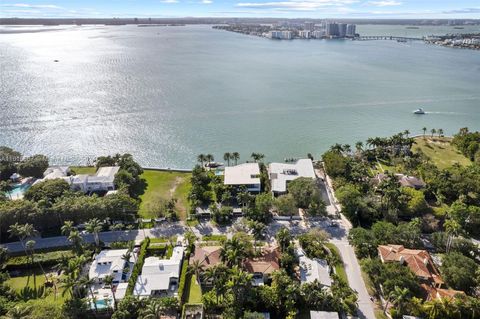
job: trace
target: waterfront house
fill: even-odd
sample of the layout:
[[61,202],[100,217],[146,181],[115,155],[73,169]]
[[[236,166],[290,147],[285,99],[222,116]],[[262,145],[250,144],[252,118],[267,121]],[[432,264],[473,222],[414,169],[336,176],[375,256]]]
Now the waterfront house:
[[133,266],[135,260],[132,255],[129,261],[124,260],[123,256],[129,251],[126,249],[117,249],[115,250],[103,250],[96,255],[90,267],[89,272],[89,278],[94,279],[97,284],[102,285],[105,277],[109,275],[113,277],[113,284],[116,285],[120,283],[128,281],[128,273],[123,272],[127,265],[130,270],[134,267]]
[[265,284],[269,279],[271,274],[275,271],[280,269],[280,264],[279,260],[280,256],[280,251],[278,247],[268,247],[264,249],[259,257],[247,258],[244,262],[244,267],[249,273],[253,274],[253,280],[252,284],[255,286],[260,286]]
[[229,167],[225,167],[224,176],[224,185],[228,185],[238,187],[245,186],[249,192],[256,193],[261,192],[260,172],[260,168],[258,163],[246,163],[238,165]]
[[134,289],[134,295],[142,298],[147,297],[158,297],[177,296],[184,251],[184,246],[178,246],[173,249],[172,256],[168,259],[161,259],[157,257],[146,257],[144,263],[141,274],[138,277]]
[[302,177],[315,179],[316,177],[314,170],[313,163],[311,159],[301,159],[293,163],[273,163],[269,164],[268,169],[272,192],[276,196],[284,194],[287,192],[287,186],[289,182],[298,178]]
[[100,167],[94,175],[81,174],[77,175],[70,175],[70,169],[65,166],[51,166],[44,173],[44,178],[36,181],[35,184],[48,180],[57,179],[63,179],[70,185],[72,190],[76,191],[80,191],[84,193],[99,192],[106,192],[115,190],[114,179],[120,168],[119,166]]

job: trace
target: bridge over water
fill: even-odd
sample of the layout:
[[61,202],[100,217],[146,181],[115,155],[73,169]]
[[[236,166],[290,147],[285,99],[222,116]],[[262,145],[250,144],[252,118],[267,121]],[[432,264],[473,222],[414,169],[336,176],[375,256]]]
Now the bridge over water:
[[354,39],[357,40],[363,41],[374,40],[394,40],[399,42],[414,41],[421,41],[425,40],[422,38],[410,37],[390,36],[361,36]]

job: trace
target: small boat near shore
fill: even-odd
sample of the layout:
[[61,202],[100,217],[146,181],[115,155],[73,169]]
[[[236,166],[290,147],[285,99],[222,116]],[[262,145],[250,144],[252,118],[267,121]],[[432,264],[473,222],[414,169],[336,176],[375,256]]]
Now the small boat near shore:
[[424,112],[423,108],[419,108],[416,110],[412,112],[415,114],[421,115],[425,114],[425,110]]

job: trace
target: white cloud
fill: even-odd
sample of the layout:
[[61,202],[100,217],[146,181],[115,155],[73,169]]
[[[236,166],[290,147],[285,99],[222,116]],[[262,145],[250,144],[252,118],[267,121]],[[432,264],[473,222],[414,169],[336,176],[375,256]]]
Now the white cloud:
[[201,3],[204,4],[211,4],[214,2],[211,0],[202,0]]
[[278,9],[286,9],[296,11],[313,11],[320,8],[348,5],[359,2],[356,0],[289,0],[287,1],[282,1],[260,2],[243,2],[237,3],[237,7],[253,8]]
[[61,9],[63,8],[56,5],[48,4],[39,4],[39,5],[20,3],[15,3],[13,4],[4,4],[0,5],[0,6],[5,7],[24,8],[43,9]]
[[379,1],[371,1],[367,2],[367,4],[380,7],[395,6],[403,5],[402,4],[402,2],[393,0],[383,0]]
[[170,4],[178,3],[178,0],[162,0],[161,2],[163,3]]

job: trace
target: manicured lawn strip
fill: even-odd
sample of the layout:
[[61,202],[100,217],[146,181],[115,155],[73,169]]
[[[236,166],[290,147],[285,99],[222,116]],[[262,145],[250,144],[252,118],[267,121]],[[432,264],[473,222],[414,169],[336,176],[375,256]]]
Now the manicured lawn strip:
[[196,279],[196,275],[191,275],[189,279],[187,279],[186,294],[187,296],[186,303],[201,303],[202,301],[202,294],[200,285],[198,284]]
[[183,261],[182,266],[180,277],[178,293],[178,297],[180,302],[180,305],[183,305],[185,303],[185,299],[187,295],[185,291],[187,284],[188,277],[189,277],[187,273],[188,271],[188,265],[189,261],[190,253],[187,252],[184,257]]
[[177,199],[177,208],[180,219],[184,220],[187,214],[188,204],[187,196],[190,188],[190,181],[191,173],[186,173],[165,171],[145,170],[141,177],[146,180],[147,186],[144,194],[140,196],[141,202],[139,213],[142,218],[150,218],[155,217],[148,209],[160,199],[168,200],[173,197]]
[[70,169],[75,172],[75,174],[79,175],[82,174],[92,175],[96,173],[96,167],[92,166],[71,166]]
[[203,237],[202,235],[202,240],[205,241],[212,241],[223,242],[227,240],[227,236],[225,235],[204,235]]
[[337,247],[332,243],[327,243],[326,245],[330,250],[332,253],[338,256],[339,260],[342,262],[335,266],[335,273],[342,279],[346,282],[348,283],[348,279],[340,253]]
[[450,143],[451,139],[445,137],[441,138],[435,137],[433,139],[429,137],[424,138],[422,137],[415,138],[415,143],[412,147],[412,152],[417,152],[420,150],[431,159],[432,162],[440,169],[442,169],[450,167],[456,163],[460,164],[462,166],[467,166],[471,164],[471,161],[458,151],[455,146]]

